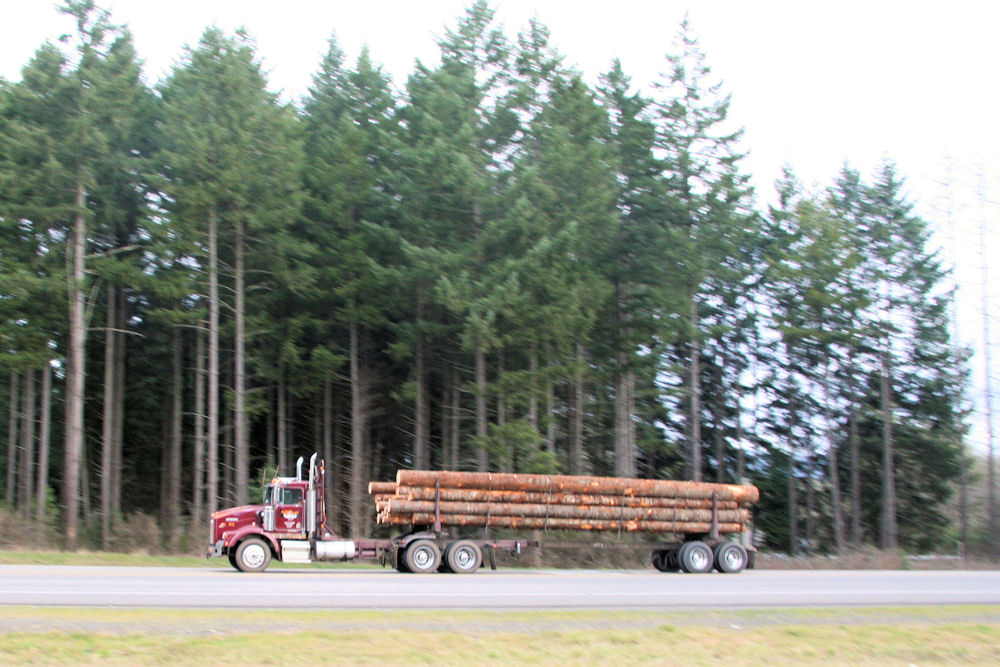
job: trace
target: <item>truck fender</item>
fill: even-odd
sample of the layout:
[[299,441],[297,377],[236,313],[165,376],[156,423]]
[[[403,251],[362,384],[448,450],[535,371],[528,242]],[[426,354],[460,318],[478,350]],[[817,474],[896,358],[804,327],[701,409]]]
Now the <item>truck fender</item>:
[[242,541],[248,537],[253,536],[259,537],[269,544],[272,553],[276,555],[280,553],[277,541],[271,536],[265,533],[257,526],[246,526],[235,533],[228,539],[228,547],[231,552],[235,550]]

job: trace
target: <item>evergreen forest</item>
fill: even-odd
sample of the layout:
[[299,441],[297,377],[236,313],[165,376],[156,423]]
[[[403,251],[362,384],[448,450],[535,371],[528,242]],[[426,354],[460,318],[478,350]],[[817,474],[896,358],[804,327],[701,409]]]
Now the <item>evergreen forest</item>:
[[378,535],[367,481],[393,479],[397,468],[542,472],[756,483],[762,490],[754,521],[761,546],[788,553],[835,552],[863,545],[920,552],[986,543],[986,522],[950,512],[966,472],[966,353],[950,341],[951,285],[924,219],[918,216],[892,161],[865,175],[846,164],[826,189],[808,191],[788,166],[772,194],[755,193],[742,162],[739,124],[687,21],[668,40],[660,80],[633,82],[617,61],[592,86],[551,46],[548,28],[534,20],[513,36],[500,27],[488,2],[477,0],[438,38],[440,64],[416,63],[400,87],[366,49],[350,63],[333,36],[303,98],[289,103],[272,91],[249,34],[207,28],[162,81],[148,83],[128,29],[90,0],[66,0],[61,10],[75,19],[75,33],[40,46],[15,81],[0,80],[0,398],[8,422],[0,453],[5,515],[48,528],[49,545],[69,549],[122,547],[122,527],[143,517],[155,522],[164,550],[204,550],[212,510],[259,500],[263,481],[317,451],[327,463],[331,517],[344,536]]

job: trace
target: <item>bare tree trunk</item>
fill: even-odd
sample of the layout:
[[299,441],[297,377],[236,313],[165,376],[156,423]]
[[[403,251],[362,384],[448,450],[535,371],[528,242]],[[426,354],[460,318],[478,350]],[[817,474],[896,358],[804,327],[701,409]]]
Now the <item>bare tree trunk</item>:
[[42,368],[42,379],[40,417],[39,448],[36,491],[36,518],[40,527],[43,523],[47,506],[48,476],[51,424],[51,400],[52,388],[51,381],[52,375],[50,363],[46,361]]
[[724,431],[725,427],[724,416],[724,401],[722,395],[722,372],[720,367],[716,364],[713,371],[713,377],[716,384],[716,389],[713,393],[714,432],[713,434],[716,463],[716,483],[725,483],[726,471],[725,442]]
[[449,467],[454,470],[458,470],[460,465],[461,437],[461,393],[457,371],[452,368],[448,385],[450,394],[449,407],[449,429],[450,436]]
[[475,352],[475,381],[476,389],[475,403],[476,435],[478,442],[476,451],[477,471],[484,472],[489,470],[489,458],[484,443],[488,433],[488,418],[486,397],[487,389],[487,372],[486,355],[482,345],[477,345]]
[[979,245],[982,250],[981,275],[981,290],[983,361],[984,380],[983,389],[983,399],[986,427],[987,518],[988,552],[993,559],[1000,558],[1000,539],[997,534],[998,524],[998,504],[996,478],[996,451],[994,426],[992,377],[993,373],[992,360],[991,311],[990,307],[991,299],[990,260],[984,256],[989,247],[987,239],[987,218],[985,214],[985,175],[980,171],[978,189],[980,208],[980,218],[978,228]]
[[616,354],[614,420],[615,458],[615,474],[620,477],[634,477],[634,472],[630,466],[630,460],[631,444],[630,439],[631,415],[629,411],[629,400],[628,373],[625,368],[627,363],[627,354],[620,351]]
[[93,457],[92,453],[88,452],[88,448],[84,447],[81,454],[80,469],[79,473],[81,482],[79,490],[80,494],[79,499],[81,510],[80,514],[84,521],[84,525],[86,532],[92,532],[94,520],[91,503],[91,489],[90,476],[91,472],[90,463]]
[[66,383],[66,409],[63,478],[64,530],[66,547],[70,550],[75,550],[78,542],[79,516],[80,475],[84,435],[84,391],[85,387],[86,297],[84,289],[85,279],[86,221],[85,215],[86,195],[82,181],[77,183],[72,248],[71,270],[69,277],[69,307],[68,365]]
[[898,545],[898,538],[896,518],[896,502],[893,445],[893,432],[888,349],[883,349],[881,353],[881,383],[880,398],[882,414],[882,439],[883,449],[882,472],[882,504],[880,546],[884,549],[896,549]]
[[235,307],[234,318],[235,330],[234,409],[234,457],[235,499],[236,505],[245,505],[248,500],[249,459],[249,447],[247,433],[246,402],[245,336],[244,231],[242,222],[237,215],[235,226]]
[[[234,412],[226,401],[224,407],[221,436],[222,462],[222,496],[226,506],[235,506],[235,489],[233,472],[234,472],[233,422]],[[232,376],[227,374],[223,386],[232,387]]]
[[168,464],[167,491],[168,542],[172,551],[176,550],[180,535],[181,515],[181,486],[183,411],[183,342],[180,330],[176,327],[173,333],[173,348],[172,411],[170,446]]
[[427,376],[425,352],[423,338],[419,337],[417,343],[415,377],[416,389],[415,412],[414,454],[414,465],[416,469],[425,469],[429,468],[430,450],[430,412],[427,391]]
[[20,375],[12,371],[10,375],[10,382],[8,408],[8,430],[7,453],[6,485],[5,500],[8,505],[13,506],[16,498],[17,470],[18,432],[20,412],[19,407],[20,396],[19,391]]
[[326,469],[326,474],[324,479],[325,487],[325,497],[327,501],[327,517],[335,517],[331,505],[334,501],[338,462],[334,457],[333,408],[333,400],[332,381],[328,375],[323,382],[322,407],[322,454]]
[[[615,355],[615,419],[614,423],[615,443],[615,468],[617,476],[626,477],[636,477],[635,450],[635,432],[633,420],[634,410],[634,373],[631,367],[631,353],[625,349],[619,349]],[[621,348],[628,346],[631,337],[629,329],[631,318],[628,307],[630,289],[628,285],[619,283],[616,290],[617,337]]]
[[798,553],[799,539],[797,497],[797,479],[794,460],[794,453],[790,451],[788,462],[788,495],[789,517],[789,546],[790,554],[794,556]]
[[334,490],[333,500],[335,505],[332,507],[334,524],[343,529],[345,518],[345,497],[349,481],[349,475],[345,464],[346,456],[344,407],[344,403],[339,396],[334,396],[332,423],[333,432],[332,436],[335,465],[332,466],[334,472],[329,477]]
[[529,368],[531,380],[527,417],[529,426],[537,432],[539,427],[538,412],[538,397],[537,393],[539,362],[537,349],[533,344],[529,353]]
[[364,524],[361,510],[363,498],[366,492],[364,481],[366,444],[365,440],[367,411],[366,406],[367,399],[365,382],[361,375],[359,342],[359,327],[357,322],[351,321],[350,326],[351,425],[351,465],[349,511],[349,520],[351,535],[363,534]]
[[845,545],[845,534],[839,477],[838,448],[832,414],[832,400],[830,396],[829,381],[829,360],[826,361],[824,370],[823,381],[824,415],[826,423],[826,435],[828,450],[828,467],[830,479],[833,528],[835,547],[838,553],[843,552]]
[[277,407],[277,392],[276,388],[273,384],[268,387],[267,392],[268,409],[265,416],[265,457],[269,464],[273,463],[276,464],[277,458],[277,422],[275,414]]
[[702,481],[701,409],[700,364],[701,349],[699,340],[700,330],[696,299],[692,294],[690,306],[691,310],[690,317],[691,336],[688,375],[688,403],[689,413],[688,418],[689,444],[689,478],[694,481]]
[[21,431],[21,448],[19,490],[19,508],[22,515],[28,519],[31,515],[32,500],[34,496],[33,491],[34,473],[33,466],[35,454],[34,450],[36,414],[35,407],[36,400],[35,377],[35,372],[33,368],[28,368],[25,373],[25,382],[23,394],[23,427]]
[[735,482],[742,485],[746,479],[746,459],[744,445],[744,433],[742,416],[738,414],[737,421],[737,427],[736,442],[738,443],[737,456],[737,465],[736,478]]
[[557,421],[555,417],[556,406],[555,403],[555,387],[553,379],[550,376],[546,381],[546,417],[547,421],[546,432],[546,446],[549,451],[555,453],[556,449],[557,431]]
[[127,339],[123,333],[126,329],[127,313],[126,291],[120,288],[117,292],[118,304],[116,309],[117,315],[117,335],[118,341],[115,347],[115,390],[116,406],[114,410],[114,418],[112,436],[113,450],[112,505],[112,516],[121,516],[122,506],[124,427],[124,423],[126,388],[125,382],[126,374],[126,343]]
[[851,542],[856,547],[860,547],[863,542],[860,467],[860,437],[858,423],[858,405],[855,394],[852,389],[852,400],[849,428],[850,458],[851,513]]
[[806,477],[806,512],[805,516],[806,524],[806,548],[807,554],[811,555],[815,546],[815,509],[814,502],[815,492],[814,488],[815,476],[815,463],[814,456],[810,453],[808,468],[808,473]]
[[439,428],[441,435],[441,447],[438,468],[445,469],[457,470],[451,464],[451,439],[450,434],[451,412],[451,385],[449,380],[443,383],[441,394],[441,408],[438,413],[439,419]]
[[117,384],[115,376],[116,345],[118,338],[115,332],[117,321],[116,311],[117,301],[115,285],[108,284],[104,359],[104,385],[102,427],[100,486],[101,522],[101,542],[103,550],[109,550],[111,541],[112,489],[115,470],[114,463],[114,443],[113,439],[115,418],[114,411],[118,404],[115,395]]
[[[416,386],[414,447],[413,456],[415,469],[425,469],[429,467],[430,451],[430,410],[427,392],[427,365],[425,343],[423,334],[418,330],[416,334],[415,363],[415,382]],[[423,318],[423,305],[421,300],[418,296],[416,311],[416,320],[418,328]]]
[[191,521],[194,526],[201,526],[204,518],[202,510],[203,506],[205,487],[205,396],[205,331],[199,326],[196,336],[195,384],[193,417],[194,421],[193,481],[192,486]]
[[502,385],[501,379],[505,370],[505,363],[503,351],[498,349],[496,375],[497,379],[496,406],[496,424],[498,428],[501,441],[499,445],[503,454],[499,463],[493,463],[503,472],[514,472],[518,470],[519,461],[516,443],[510,443],[504,434],[503,428],[506,423],[506,400]]
[[277,463],[280,474],[288,475],[287,428],[287,393],[285,381],[284,366],[282,363],[279,373],[279,379],[277,389],[277,422],[276,426],[277,432]]
[[585,351],[582,344],[576,343],[576,369],[574,373],[573,388],[573,407],[570,418],[569,444],[568,448],[570,475],[584,475],[583,435],[584,427],[584,404],[585,398],[584,377]]
[[209,214],[208,244],[209,248],[209,328],[208,361],[207,458],[207,512],[209,516],[218,509],[219,483],[218,476],[219,422],[219,319],[220,307],[219,300],[217,234],[218,221],[216,207],[212,204]]

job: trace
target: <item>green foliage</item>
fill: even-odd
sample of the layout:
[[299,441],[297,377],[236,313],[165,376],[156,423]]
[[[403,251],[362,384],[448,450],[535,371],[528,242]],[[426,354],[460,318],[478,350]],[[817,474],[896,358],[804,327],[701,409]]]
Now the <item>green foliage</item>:
[[[965,359],[948,338],[945,272],[928,249],[929,228],[902,195],[903,183],[889,162],[869,182],[846,166],[827,192],[806,193],[787,169],[771,210],[756,210],[729,107],[686,20],[652,96],[637,92],[617,61],[593,90],[553,47],[548,29],[535,19],[511,41],[485,1],[474,2],[439,39],[440,65],[416,64],[400,91],[366,49],[351,66],[333,37],[301,105],[286,105],[271,91],[251,37],[209,28],[155,89],[144,84],[130,36],[89,0],[67,2],[79,30],[68,48],[42,44],[16,82],[0,81],[0,370],[18,373],[58,359],[54,396],[60,402],[65,390],[67,254],[76,184],[85,184],[90,328],[103,325],[108,284],[123,294],[125,386],[123,510],[139,534],[164,501],[174,330],[182,336],[183,496],[194,496],[195,425],[204,425],[205,405],[194,405],[204,373],[196,346],[207,312],[208,221],[217,218],[222,327],[220,426],[228,439],[237,403],[249,428],[249,466],[235,474],[226,439],[219,471],[225,495],[241,475],[274,469],[279,439],[297,455],[328,449],[332,516],[364,499],[350,497],[348,474],[378,477],[415,464],[551,472],[752,478],[763,489],[758,521],[769,546],[796,549],[809,529],[817,548],[835,548],[834,509],[839,496],[846,524],[859,511],[866,541],[875,539],[881,519],[885,414],[890,415],[901,545],[914,549],[934,549],[950,530],[943,510],[956,484],[960,437],[965,430]],[[100,469],[101,382],[88,380],[86,461]],[[236,401],[236,291],[242,286],[247,384]],[[103,364],[104,349],[92,343],[88,364]],[[247,482],[253,500],[260,494],[256,473]],[[891,406],[879,392],[888,372]],[[275,419],[280,388],[285,421]]]

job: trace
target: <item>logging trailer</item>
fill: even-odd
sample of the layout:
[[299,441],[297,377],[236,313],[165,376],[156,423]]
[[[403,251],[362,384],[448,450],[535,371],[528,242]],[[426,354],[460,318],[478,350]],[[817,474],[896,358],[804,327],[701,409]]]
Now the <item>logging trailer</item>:
[[[527,548],[540,546],[536,540],[490,538],[488,529],[643,532],[668,537],[651,545],[652,565],[661,572],[737,572],[754,566],[755,549],[736,540],[746,535],[751,505],[759,499],[757,487],[686,482],[599,477],[422,471],[398,471],[396,482],[370,482],[369,493],[375,497],[379,524],[399,526],[406,532],[388,539],[352,539],[340,537],[327,526],[324,462],[314,453],[308,464],[308,477],[303,477],[303,458],[298,458],[295,477],[275,477],[264,489],[263,503],[220,510],[212,514],[212,540],[207,557],[227,557],[233,567],[244,572],[263,572],[273,559],[288,563],[364,559],[390,565],[400,572],[423,573],[439,572],[474,573],[486,562],[495,570],[497,550],[519,557]],[[481,537],[459,536],[458,530],[481,528]]]

